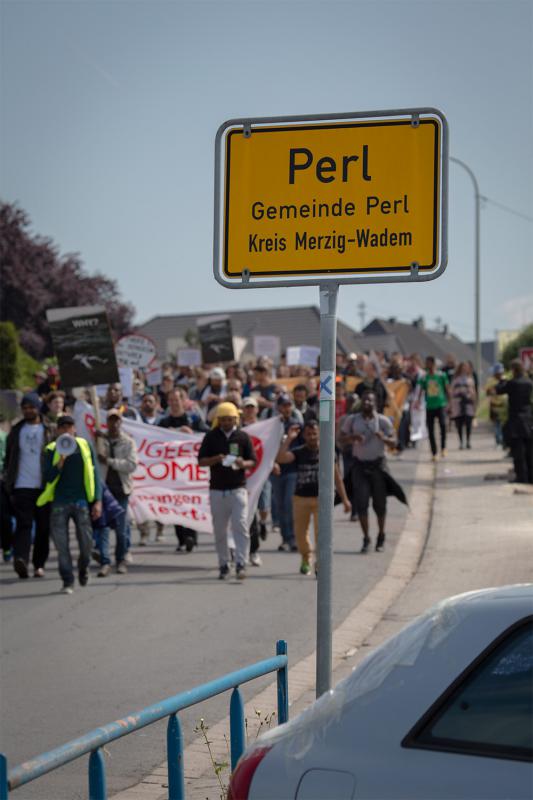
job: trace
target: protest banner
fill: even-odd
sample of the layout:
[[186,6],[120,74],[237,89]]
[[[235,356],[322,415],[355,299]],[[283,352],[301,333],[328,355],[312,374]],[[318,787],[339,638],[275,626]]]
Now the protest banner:
[[320,348],[313,346],[291,346],[286,349],[286,362],[288,366],[308,366],[316,368],[320,354]]
[[118,364],[122,367],[141,368],[148,367],[155,359],[157,352],[156,346],[152,339],[144,335],[138,334],[130,334],[122,337],[118,340],[115,350]]
[[118,372],[111,332],[106,310],[104,306],[85,306],[53,309],[47,309],[46,314],[50,329],[54,350],[58,360],[62,386],[71,388],[118,382]]
[[202,357],[202,361],[205,365],[233,361],[234,359],[234,352],[231,321],[229,315],[217,315],[215,316],[202,317],[197,319],[197,327],[201,345]]
[[[164,524],[180,524],[199,531],[212,532],[212,524],[209,504],[209,469],[199,467],[197,457],[203,434],[187,434],[122,418],[123,430],[135,439],[138,453],[138,467],[133,476],[134,488],[130,500],[130,508],[136,522],[156,520]],[[282,429],[278,418],[271,418],[246,427],[246,431],[253,441],[258,463],[247,475],[247,487],[249,495],[249,525],[252,520],[262,488],[270,473],[279,447]],[[77,400],[74,409],[77,434],[92,441],[96,425],[93,407],[85,401]]]

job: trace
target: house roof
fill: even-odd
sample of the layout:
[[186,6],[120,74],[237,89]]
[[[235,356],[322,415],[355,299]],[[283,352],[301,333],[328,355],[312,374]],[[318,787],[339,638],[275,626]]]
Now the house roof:
[[[448,354],[453,354],[458,361],[474,361],[475,355],[474,349],[453,334],[427,329],[420,323],[405,323],[389,319],[374,318],[364,329],[363,333],[368,337],[388,335],[394,337],[398,345],[397,349],[404,355],[408,355],[412,353],[419,353],[424,359],[427,355],[432,355],[439,359],[444,360]],[[488,369],[488,364],[484,361],[482,369]]]
[[[164,359],[174,354],[178,348],[189,346],[185,338],[189,332],[195,333],[198,319],[205,316],[217,315],[228,315],[231,319],[233,336],[246,339],[242,357],[253,356],[253,337],[259,335],[275,335],[280,337],[282,352],[292,345],[320,346],[320,314],[317,306],[300,306],[286,308],[207,312],[200,312],[189,314],[156,316],[139,326],[137,330],[153,339],[156,345],[159,358]],[[342,352],[353,351],[352,339],[356,334],[352,328],[338,319],[337,349]]]
[[[282,353],[291,345],[320,346],[320,314],[317,305],[280,308],[208,312],[155,316],[136,329],[153,339],[156,345],[159,358],[164,360],[175,353],[177,349],[189,346],[187,339],[190,334],[196,335],[197,320],[201,317],[227,315],[231,318],[233,336],[246,340],[241,358],[253,357],[253,337],[259,335],[275,335],[280,337]],[[451,352],[458,360],[474,360],[474,352],[471,347],[452,334],[429,330],[419,325],[380,318],[374,318],[360,334],[342,320],[337,320],[337,351],[342,353],[380,351],[387,353],[399,352],[405,355],[418,352],[423,358],[430,354],[442,360]]]

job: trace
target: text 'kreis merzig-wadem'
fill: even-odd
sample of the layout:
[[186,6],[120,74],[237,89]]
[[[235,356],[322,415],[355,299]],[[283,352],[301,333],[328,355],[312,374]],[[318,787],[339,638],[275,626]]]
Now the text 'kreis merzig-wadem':
[[[346,154],[340,160],[327,155],[317,158],[309,148],[289,148],[287,166],[288,185],[296,185],[300,176],[313,174],[318,186],[335,182],[346,185],[348,192],[350,182],[355,180],[369,183],[368,192],[363,199],[356,202],[343,192],[334,201],[326,202],[313,198],[308,202],[297,204],[292,203],[270,204],[266,198],[254,200],[250,208],[251,219],[258,223],[257,230],[248,234],[248,249],[249,253],[283,252],[292,248],[296,251],[333,250],[341,254],[352,248],[410,247],[414,244],[412,231],[391,231],[386,227],[378,232],[373,230],[372,223],[377,219],[382,222],[384,216],[405,215],[410,214],[408,194],[392,198],[386,198],[371,193],[372,173],[369,146],[363,144],[360,154]],[[294,220],[303,224],[294,231],[292,243],[287,235],[276,234],[262,235],[260,228],[261,221],[283,221]],[[317,235],[309,233],[305,226],[305,220],[332,218],[331,231]],[[351,222],[353,217],[353,235],[336,232],[335,220]]]

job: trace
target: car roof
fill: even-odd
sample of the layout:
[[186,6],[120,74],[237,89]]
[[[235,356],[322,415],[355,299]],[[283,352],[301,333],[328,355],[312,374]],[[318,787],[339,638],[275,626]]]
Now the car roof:
[[[382,727],[384,716],[387,720],[387,733],[393,738],[410,728],[446,688],[502,633],[521,619],[533,614],[533,584],[522,584],[469,592],[441,601],[381,645],[365,658],[350,675],[292,721],[268,732],[259,740],[261,744],[270,744],[295,734],[307,750],[314,738],[313,731],[323,733],[336,720],[351,714],[366,725],[365,735],[370,736],[377,719]],[[396,702],[401,697],[401,713],[390,713],[391,699]],[[381,726],[378,734],[382,737],[386,733]]]

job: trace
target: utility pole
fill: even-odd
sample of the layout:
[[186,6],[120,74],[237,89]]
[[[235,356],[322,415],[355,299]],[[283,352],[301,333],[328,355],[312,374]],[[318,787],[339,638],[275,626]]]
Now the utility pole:
[[479,379],[481,382],[481,351],[480,328],[480,211],[481,197],[478,184],[476,177],[470,167],[464,161],[450,156],[449,160],[461,166],[467,173],[471,180],[474,191],[475,209],[474,244],[475,269],[474,282],[474,310],[475,332],[475,368]]
[[360,319],[360,329],[363,330],[365,323],[366,310],[366,306],[365,302],[360,302],[357,307],[359,311],[358,311]]

